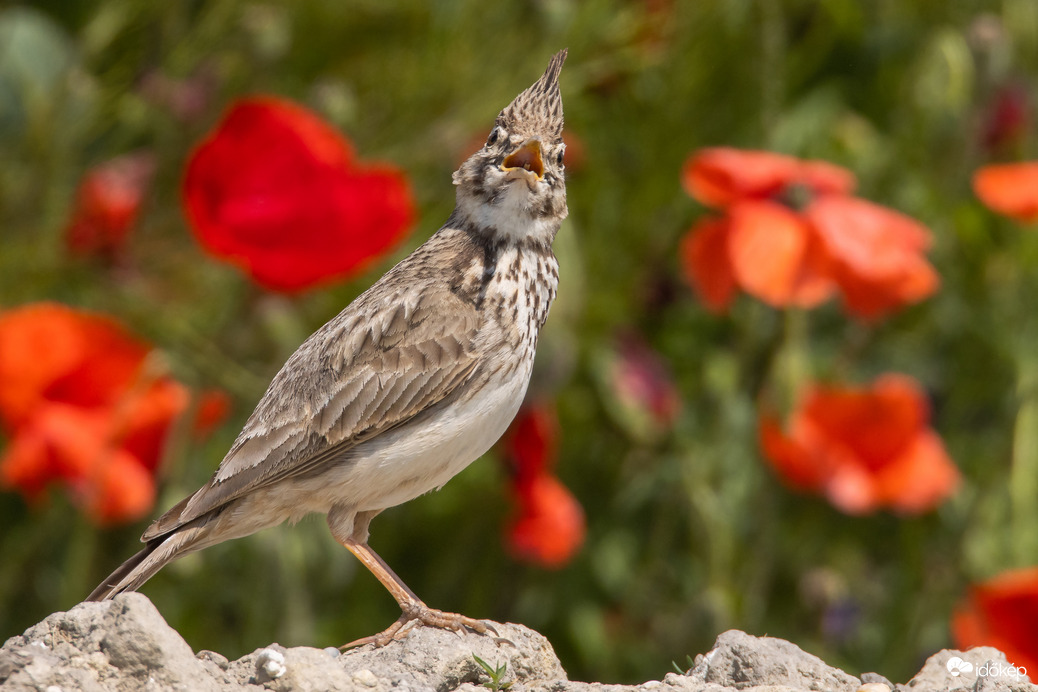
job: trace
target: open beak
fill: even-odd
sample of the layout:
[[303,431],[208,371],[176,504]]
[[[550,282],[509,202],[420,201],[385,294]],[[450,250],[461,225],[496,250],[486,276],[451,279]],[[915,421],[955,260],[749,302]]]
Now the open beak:
[[506,171],[522,169],[533,173],[539,181],[543,179],[544,167],[541,152],[541,146],[538,140],[534,139],[526,142],[517,150],[505,158],[502,164],[502,169]]

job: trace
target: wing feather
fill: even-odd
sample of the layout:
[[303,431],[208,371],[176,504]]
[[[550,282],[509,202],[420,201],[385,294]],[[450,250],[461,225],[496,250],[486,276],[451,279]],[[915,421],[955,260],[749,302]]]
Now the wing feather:
[[451,292],[448,286],[427,283],[422,287],[410,286],[393,294],[390,300],[375,295],[378,283],[302,344],[277,375],[209,483],[154,522],[141,539],[151,540],[257,489],[290,477],[318,472],[325,464],[340,463],[350,448],[373,435],[404,422],[446,398],[468,377],[475,365],[480,318],[474,305]]

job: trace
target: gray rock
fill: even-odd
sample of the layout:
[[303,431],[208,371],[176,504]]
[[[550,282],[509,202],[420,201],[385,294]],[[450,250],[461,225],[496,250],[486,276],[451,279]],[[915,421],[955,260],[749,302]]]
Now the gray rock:
[[696,657],[695,667],[688,673],[688,677],[707,683],[736,686],[740,689],[751,689],[755,686],[776,685],[799,690],[824,690],[854,692],[862,685],[859,679],[827,665],[820,659],[803,651],[791,643],[780,639],[765,637],[757,638],[735,629],[719,635],[711,652]]
[[871,672],[866,672],[860,676],[863,686],[871,684],[885,687],[887,691],[894,690],[895,686],[885,677],[877,673]]
[[9,639],[0,650],[0,681],[4,690],[46,690],[51,686],[64,690],[100,691],[177,690],[205,692],[219,690],[220,685],[179,634],[166,623],[150,601],[142,595],[132,593],[119,596],[111,602],[81,604],[69,611],[53,614],[21,635]]
[[[494,623],[497,637],[416,627],[406,639],[380,649],[370,645],[339,654],[338,650],[268,645],[233,662],[213,651],[192,652],[190,646],[165,622],[146,596],[126,593],[109,602],[81,604],[64,613],[56,613],[0,647],[0,692],[126,692],[135,691],[264,692],[384,692],[404,690],[484,692],[489,678],[473,657],[478,656],[492,666],[506,665],[503,681],[514,691],[579,692],[794,692],[805,690],[831,690],[835,692],[869,692],[892,689],[890,683],[880,675],[867,672],[860,680],[779,639],[759,638],[734,630],[720,635],[711,651],[696,658],[696,666],[685,675],[668,674],[663,680],[628,686],[570,681],[546,638],[520,625]],[[899,692],[929,692],[933,690],[968,690],[972,692],[1038,692],[1027,679],[1009,675],[1005,657],[998,650],[981,648],[967,652],[943,651],[933,656],[908,684],[895,686]]]
[[[566,674],[547,639],[535,632],[519,625],[493,623],[497,635],[458,634],[448,631],[422,628],[411,633],[403,646],[392,645],[379,649],[370,645],[342,654],[342,664],[352,670],[368,670],[378,679],[382,687],[398,685],[421,689],[452,690],[467,682],[478,684],[488,678],[474,659],[474,654],[492,666],[506,665],[505,681],[520,681],[528,687],[545,687],[552,683],[566,680]],[[417,635],[421,642],[420,646],[413,645]]]
[[921,671],[906,684],[896,686],[897,692],[953,692],[957,690],[973,692],[1033,692],[1038,689],[1026,675],[1009,662],[1001,651],[990,647],[977,647],[967,651],[943,650],[928,658]]

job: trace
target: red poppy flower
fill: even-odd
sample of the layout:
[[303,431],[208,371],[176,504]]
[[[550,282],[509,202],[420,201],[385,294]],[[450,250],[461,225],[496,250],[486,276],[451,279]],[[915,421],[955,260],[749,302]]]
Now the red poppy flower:
[[113,255],[122,249],[137,219],[142,202],[149,186],[155,167],[154,158],[147,152],[119,157],[91,169],[85,174],[78,187],[70,221],[65,232],[65,238],[69,251],[78,254]]
[[504,438],[507,459],[512,463],[511,473],[517,479],[530,478],[537,475],[548,473],[555,462],[559,436],[558,423],[553,410],[549,407],[541,405],[523,407],[510,426]]
[[851,197],[825,196],[814,200],[804,211],[804,215],[821,241],[829,260],[829,271],[840,289],[848,310],[853,314],[866,319],[875,318],[906,304],[918,302],[935,293],[940,283],[937,273],[924,257],[932,242],[929,230],[907,216],[867,201]]
[[520,510],[508,530],[508,543],[513,554],[518,559],[548,568],[559,568],[567,564],[583,542],[586,531],[584,513],[579,503],[570,492],[555,476],[540,473],[517,486]]
[[188,390],[171,379],[149,371],[149,346],[131,336],[112,319],[44,302],[0,313],[0,422],[9,434],[9,445],[0,458],[0,486],[21,491],[30,501],[39,499],[50,484],[62,484],[90,517],[101,524],[135,520],[150,511],[155,492],[153,474],[160,461],[171,424],[188,405]]
[[217,428],[225,422],[231,412],[231,399],[225,391],[212,389],[202,392],[198,404],[193,427],[193,433],[199,438],[206,438]]
[[680,241],[679,255],[688,281],[696,291],[709,310],[719,313],[726,311],[731,302],[735,297],[738,287],[728,250],[729,224],[728,220],[714,217],[702,217]]
[[683,182],[689,194],[704,204],[721,208],[749,199],[771,199],[781,197],[799,186],[814,194],[849,194],[857,184],[853,174],[843,168],[821,161],[806,161],[771,152],[718,147],[704,149],[688,159],[684,167]]
[[836,286],[829,272],[828,261],[820,241],[800,215],[780,204],[768,201],[750,201],[733,205],[724,218],[706,217],[698,221],[682,240],[681,257],[686,275],[708,308],[715,312],[725,312],[739,287],[774,307],[791,306],[809,308],[819,305],[832,295]]
[[807,308],[816,306],[830,297],[833,290],[832,282],[827,273],[827,259],[816,236],[800,216],[781,204],[768,201],[748,201],[731,206],[728,214],[729,232],[727,249],[736,280],[746,291],[772,305],[780,306],[789,305]]
[[100,524],[111,524],[135,520],[147,514],[154,503],[155,491],[152,473],[136,456],[120,445],[109,413],[58,403],[44,405],[15,435],[0,462],[0,485],[18,489],[30,500],[38,500],[50,484],[57,481],[65,485],[73,499],[91,519]]
[[922,254],[929,246],[929,232],[919,224],[898,213],[849,196],[856,182],[850,172],[825,162],[800,160],[775,153],[718,148],[700,151],[686,162],[683,181],[688,192],[703,203],[721,208],[724,216],[701,219],[681,242],[681,257],[687,278],[711,310],[725,311],[739,287],[772,306],[814,308],[839,289],[851,314],[872,319],[901,306],[921,300],[937,290],[937,276]]
[[850,514],[863,514],[885,506],[905,514],[929,511],[955,491],[961,475],[947,454],[940,438],[929,426],[929,410],[925,396],[914,380],[900,375],[885,375],[868,388],[841,386],[811,386],[792,416],[786,433],[774,417],[766,414],[760,417],[760,439],[765,458],[784,481],[794,488],[824,495],[837,509]]
[[349,143],[340,134],[309,111],[289,101],[268,97],[256,97],[236,102],[216,128],[189,158],[183,191],[186,214],[199,241],[211,253],[241,266],[258,283],[273,290],[297,291],[359,272],[370,262],[392,249],[402,238],[414,219],[414,207],[407,181],[401,171],[387,165],[365,165],[356,161]]
[[990,209],[1022,223],[1030,223],[1038,220],[1038,162],[1019,163],[984,166],[973,175],[973,189],[978,198]]
[[87,408],[113,407],[132,386],[150,349],[142,342],[132,337],[112,319],[103,316],[80,312],[58,304],[39,303],[0,313],[0,420],[9,431],[20,426],[46,403],[61,402]]
[[1038,566],[1003,573],[990,580],[970,587],[968,596],[957,609],[952,619],[952,629],[956,645],[962,649],[978,646],[992,646],[1002,651],[1010,664],[1026,668],[1032,677],[1038,669],[1038,631],[1034,628],[1038,619]]
[[559,568],[569,561],[583,542],[585,530],[584,511],[568,489],[549,471],[556,461],[558,426],[552,409],[542,406],[530,406],[521,410],[504,439],[506,457],[510,464],[512,489],[518,505],[518,513],[510,522],[507,532],[507,542],[511,551],[517,559],[548,568]]

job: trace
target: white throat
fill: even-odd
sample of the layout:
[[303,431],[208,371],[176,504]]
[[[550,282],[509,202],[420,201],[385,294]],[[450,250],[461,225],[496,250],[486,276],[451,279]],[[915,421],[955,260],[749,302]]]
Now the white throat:
[[457,210],[461,216],[478,228],[492,229],[495,235],[503,240],[514,242],[526,240],[535,240],[550,244],[558,229],[560,220],[541,217],[531,205],[534,199],[526,181],[517,179],[509,182],[505,187],[503,193],[497,196],[495,204],[489,204],[459,187],[457,198]]

